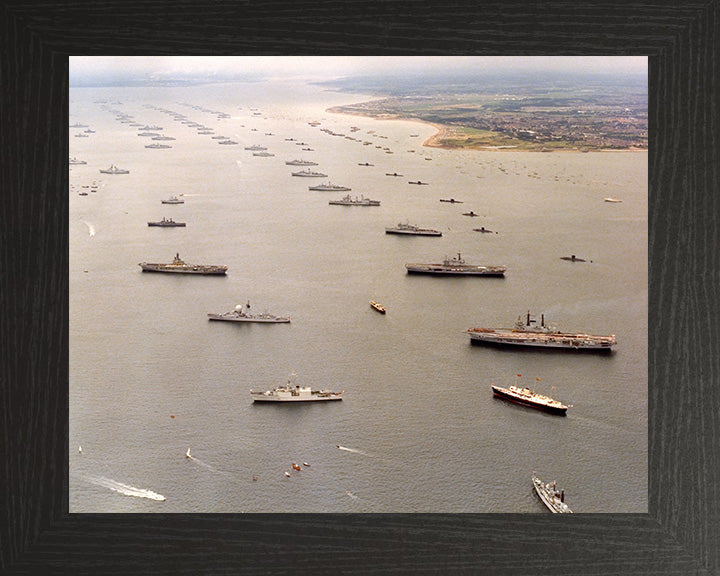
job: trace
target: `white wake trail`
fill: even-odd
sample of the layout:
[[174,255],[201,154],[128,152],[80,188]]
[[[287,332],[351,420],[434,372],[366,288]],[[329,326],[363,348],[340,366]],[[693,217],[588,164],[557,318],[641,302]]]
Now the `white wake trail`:
[[100,476],[87,476],[83,479],[93,484],[101,486],[125,495],[130,496],[150,499],[158,501],[165,501],[166,497],[150,490],[130,486],[108,478]]
[[89,234],[91,237],[95,235],[95,228],[92,224],[88,222],[83,220],[83,222],[88,228]]
[[351,448],[342,446],[340,445],[336,445],[337,448],[341,450],[366,456],[371,457],[372,457],[372,455],[363,451],[356,449]]

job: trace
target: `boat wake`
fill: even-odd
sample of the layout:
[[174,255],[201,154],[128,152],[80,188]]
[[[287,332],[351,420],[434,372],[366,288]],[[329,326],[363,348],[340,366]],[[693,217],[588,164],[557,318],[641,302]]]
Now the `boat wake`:
[[95,235],[95,227],[91,224],[88,222],[83,220],[83,222],[88,228],[89,234],[91,237]]
[[358,500],[358,496],[357,496],[351,492],[350,491],[346,491],[345,494],[351,498],[356,500],[357,498]]
[[336,445],[337,448],[341,450],[366,456],[372,457],[372,455],[367,453],[360,450],[342,446],[340,445]]
[[150,490],[130,486],[102,476],[87,476],[83,479],[95,485],[101,486],[125,495],[130,496],[150,499],[158,501],[165,501],[166,497]]

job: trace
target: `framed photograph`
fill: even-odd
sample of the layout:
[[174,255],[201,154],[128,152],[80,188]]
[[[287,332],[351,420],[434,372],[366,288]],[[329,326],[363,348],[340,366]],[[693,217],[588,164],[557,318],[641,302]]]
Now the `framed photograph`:
[[[445,43],[420,54],[392,32],[393,9],[380,6],[356,49],[319,47],[311,38],[273,57],[261,50],[261,34],[217,38],[200,52],[187,49],[176,35],[201,44],[209,28],[147,29],[168,15],[147,13],[93,26],[106,39],[89,42],[65,33],[112,11],[106,6],[76,21],[74,5],[41,11],[18,5],[4,12],[11,52],[2,76],[17,80],[3,93],[5,184],[11,191],[7,223],[5,381],[5,513],[0,564],[10,575],[38,568],[63,573],[171,573],[180,565],[207,573],[278,573],[296,566],[314,573],[432,572],[553,573],[716,573],[712,497],[705,488],[715,446],[712,415],[713,293],[706,283],[713,264],[700,249],[714,238],[713,171],[714,69],[706,48],[718,6],[698,3],[669,13],[638,4],[606,15],[607,6],[525,8],[510,16],[498,5],[478,17],[452,8],[434,23],[460,21],[469,38],[460,55]],[[267,6],[242,15],[205,10],[204,19],[218,29],[269,17]],[[529,34],[521,24],[528,17],[544,25],[534,49],[518,55],[509,46]],[[510,19],[513,36],[490,48],[492,12]],[[436,28],[410,16],[405,25],[430,37]],[[270,33],[287,41],[291,18],[281,18]],[[182,5],[174,17],[200,10]]]

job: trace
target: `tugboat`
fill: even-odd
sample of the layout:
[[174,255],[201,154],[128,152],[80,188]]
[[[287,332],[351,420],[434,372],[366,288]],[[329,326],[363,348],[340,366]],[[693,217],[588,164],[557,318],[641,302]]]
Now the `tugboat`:
[[187,223],[183,222],[177,222],[172,219],[173,218],[167,219],[164,216],[161,221],[152,221],[148,222],[148,226],[153,227],[185,227]]
[[255,402],[290,402],[325,401],[342,400],[343,391],[337,392],[326,390],[313,389],[310,387],[303,387],[299,385],[294,385],[289,379],[288,384],[279,386],[267,391],[256,391],[250,390],[250,394]]
[[352,188],[334,184],[329,182],[324,184],[309,187],[309,190],[320,191],[350,191]]
[[539,327],[528,311],[524,320],[521,315],[513,328],[471,328],[467,330],[472,341],[477,341],[483,343],[501,345],[514,345],[531,347],[556,348],[575,350],[608,351],[617,343],[615,335],[593,335],[581,333],[564,333],[553,327],[545,325],[544,315],[541,315],[541,323]]
[[535,491],[541,500],[552,513],[573,513],[572,511],[564,501],[564,490],[558,491],[556,481],[546,483],[542,482],[533,471],[532,480]]
[[495,396],[514,403],[546,411],[554,414],[565,415],[569,406],[565,405],[560,402],[549,397],[536,393],[525,387],[511,386],[508,388],[503,388],[492,384],[491,387]]
[[233,311],[220,314],[212,313],[207,314],[209,320],[237,322],[272,323],[291,323],[290,317],[279,317],[266,313],[258,314],[254,315],[249,313],[250,307],[249,300],[246,305],[246,312],[242,305],[237,305]]
[[368,199],[363,196],[359,198],[352,199],[350,195],[348,194],[340,200],[333,200],[329,201],[329,205],[357,206],[379,206],[381,201]]
[[224,265],[211,265],[187,264],[179,257],[179,253],[177,253],[172,263],[153,263],[143,262],[139,264],[144,272],[153,272],[176,273],[187,274],[210,275],[225,275],[227,271],[228,267]]
[[405,263],[408,273],[418,273],[442,275],[474,275],[497,276],[503,276],[506,270],[506,266],[493,266],[471,265],[467,264],[459,252],[457,257],[449,258],[446,256],[441,264]]
[[442,232],[436,230],[420,228],[414,225],[400,223],[395,227],[386,227],[385,232],[388,234],[412,235],[433,236],[442,236]]
[[112,165],[107,169],[100,169],[100,173],[111,174],[129,174],[129,170],[119,168],[114,165]]

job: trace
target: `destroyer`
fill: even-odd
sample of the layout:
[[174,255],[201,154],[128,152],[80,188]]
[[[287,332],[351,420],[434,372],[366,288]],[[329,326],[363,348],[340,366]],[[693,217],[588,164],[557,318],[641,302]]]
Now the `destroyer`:
[[431,229],[426,229],[415,226],[415,225],[399,223],[396,227],[386,227],[385,232],[388,234],[412,235],[433,236],[442,236],[442,232]]
[[117,168],[115,165],[111,165],[108,169],[100,169],[101,174],[102,173],[109,174],[129,174],[129,170]]
[[343,391],[337,392],[326,390],[316,390],[309,387],[303,387],[299,385],[293,385],[289,381],[288,384],[279,386],[267,391],[250,391],[251,396],[255,402],[292,402],[323,401],[342,400]]
[[471,328],[467,330],[472,340],[490,344],[527,346],[581,350],[598,350],[609,351],[617,343],[614,335],[593,335],[581,333],[564,333],[553,327],[545,325],[544,315],[541,315],[541,323],[539,327],[528,311],[525,319],[520,316],[513,328]]
[[208,313],[209,320],[227,321],[234,322],[276,323],[288,323],[291,321],[289,317],[278,317],[267,313],[255,314],[250,314],[250,302],[248,301],[244,308],[242,305],[237,305],[233,311],[220,314],[212,313]]
[[187,264],[179,257],[179,253],[177,253],[172,263],[151,263],[143,262],[139,264],[144,272],[156,272],[175,273],[188,274],[211,275],[225,275],[227,271],[228,267],[224,265],[211,265]]
[[569,406],[565,405],[558,401],[546,396],[536,393],[525,387],[510,386],[509,388],[503,388],[492,384],[491,386],[494,395],[505,400],[518,404],[535,408],[556,414],[565,415]]
[[162,205],[163,204],[184,204],[184,200],[179,198],[176,196],[171,196],[170,198],[161,200]]
[[475,275],[498,276],[503,276],[506,270],[506,266],[491,266],[473,265],[467,264],[463,258],[459,252],[457,257],[449,258],[446,256],[442,263],[432,263],[428,264],[418,263],[405,263],[408,273],[418,273],[442,275]]
[[564,501],[564,490],[558,491],[556,481],[546,483],[542,482],[533,472],[532,479],[533,485],[536,492],[541,500],[552,513],[572,513],[572,511]]
[[292,176],[305,177],[327,177],[327,175],[319,172],[312,171],[308,169],[305,170],[292,173]]
[[69,165],[86,165],[87,163],[88,162],[81,160],[79,160],[75,157],[73,157],[69,159]]
[[291,161],[286,161],[285,163],[286,165],[301,166],[314,166],[318,165],[318,163],[310,161],[304,160],[295,160]]
[[315,186],[310,186],[308,190],[321,191],[350,191],[352,188],[334,184],[329,182],[327,183]]
[[357,206],[379,206],[381,201],[368,199],[363,196],[359,198],[355,197],[353,200],[349,194],[339,200],[333,200],[329,201],[330,205]]
[[155,227],[185,227],[187,223],[183,222],[179,222],[175,221],[171,218],[167,220],[164,216],[161,221],[152,221],[148,222],[148,226]]

